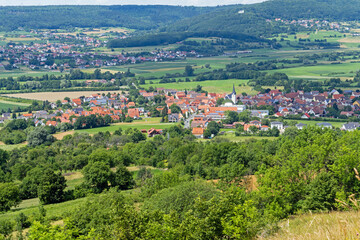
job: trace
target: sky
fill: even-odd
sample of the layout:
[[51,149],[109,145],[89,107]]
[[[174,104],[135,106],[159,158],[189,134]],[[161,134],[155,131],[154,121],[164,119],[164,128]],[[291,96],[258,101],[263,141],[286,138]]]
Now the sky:
[[265,0],[216,0],[0,0],[0,6],[27,6],[50,5],[131,5],[171,5],[194,6],[212,6],[234,4],[244,4],[257,3]]

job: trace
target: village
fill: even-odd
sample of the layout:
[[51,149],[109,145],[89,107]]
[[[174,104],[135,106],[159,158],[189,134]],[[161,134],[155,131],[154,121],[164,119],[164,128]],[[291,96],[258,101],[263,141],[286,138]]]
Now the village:
[[[5,46],[0,46],[0,60],[6,60],[9,64],[0,63],[0,70],[7,70],[18,69],[22,66],[32,70],[59,70],[61,72],[75,68],[82,69],[98,67],[113,66],[117,66],[125,64],[132,64],[146,62],[152,62],[165,61],[180,60],[190,56],[195,57],[199,55],[194,51],[189,52],[185,51],[157,50],[152,51],[142,56],[140,54],[116,53],[112,54],[98,53],[90,50],[93,48],[105,47],[106,43],[94,38],[86,36],[75,37],[73,36],[55,36],[56,41],[44,43],[40,43],[20,44],[10,43]],[[72,42],[60,42],[61,38],[69,38],[75,40]],[[26,36],[19,36],[25,38],[26,40]]]
[[[346,90],[342,93],[336,90],[321,93],[316,91],[306,93],[302,91],[284,93],[277,89],[271,90],[266,93],[259,93],[253,96],[237,94],[234,87],[232,93],[224,94],[189,91],[181,91],[173,89],[156,88],[154,91],[136,90],[147,103],[139,103],[127,93],[101,94],[95,94],[74,99],[67,98],[50,103],[52,110],[48,111],[43,110],[15,115],[9,112],[3,113],[0,122],[3,123],[14,118],[34,121],[34,126],[49,126],[58,127],[62,124],[74,126],[78,119],[94,115],[105,118],[107,123],[130,122],[144,118],[162,117],[162,122],[177,123],[182,124],[184,128],[191,129],[194,136],[198,138],[203,138],[209,122],[215,121],[224,129],[240,129],[245,134],[255,134],[255,132],[265,132],[275,128],[279,130],[280,135],[289,127],[283,123],[285,119],[307,120],[318,120],[317,126],[324,128],[333,128],[333,124],[320,120],[324,118],[336,120],[336,110],[339,114],[338,118],[347,123],[342,125],[341,130],[351,131],[360,127],[357,121],[360,108],[360,92]],[[150,137],[162,133],[162,129],[141,130]],[[308,125],[303,122],[294,125],[298,129],[302,129]],[[242,120],[236,116],[241,113],[245,113],[249,116]],[[80,126],[74,127],[79,129],[87,127],[84,120]],[[160,100],[163,104],[155,104]],[[236,114],[231,117],[231,111]]]

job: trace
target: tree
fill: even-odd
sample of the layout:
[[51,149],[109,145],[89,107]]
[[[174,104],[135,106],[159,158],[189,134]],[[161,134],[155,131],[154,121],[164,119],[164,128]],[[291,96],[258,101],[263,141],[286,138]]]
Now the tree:
[[215,136],[217,135],[220,129],[220,127],[218,123],[214,121],[210,121],[212,122],[208,123],[207,127],[206,131],[207,130],[212,134]]
[[187,65],[185,68],[184,76],[193,76],[194,74],[194,70],[191,65]]
[[38,189],[38,194],[40,201],[44,204],[58,203],[63,201],[65,196],[64,191],[66,187],[66,182],[65,178],[61,175],[61,173],[56,174],[55,172],[50,169],[46,169],[40,179],[40,183]]
[[124,190],[131,189],[134,185],[135,184],[132,173],[129,172],[125,166],[121,165],[119,165],[114,175],[113,181],[111,185],[113,186],[117,186],[119,189]]
[[20,186],[20,191],[22,200],[23,199],[27,199],[34,198],[38,196],[38,186],[40,185],[41,177],[44,171],[44,169],[39,167],[36,167],[27,172],[26,176],[23,180]]
[[225,112],[226,116],[226,120],[225,118],[224,123],[228,124],[232,124],[232,123],[240,121],[239,120],[239,114],[237,112],[233,111],[227,111]]
[[19,187],[17,186],[13,183],[0,183],[0,212],[7,211],[11,209],[11,207],[17,206],[21,201],[19,191]]
[[[140,180],[142,185],[143,185],[146,180],[147,179],[152,178],[152,175],[150,170],[145,167],[141,167],[138,172],[136,178],[138,180]],[[158,134],[157,136],[159,136]]]
[[179,106],[178,107],[175,103],[170,106],[171,113],[181,113],[181,110]]
[[48,133],[44,127],[36,127],[34,130],[29,133],[27,138],[28,144],[31,147],[35,147],[42,144],[49,144],[55,141],[55,139],[52,135]]
[[218,195],[217,190],[212,185],[207,183],[204,181],[193,181],[189,182],[182,183],[174,187],[167,188],[162,190],[155,194],[144,202],[144,207],[148,209],[156,209],[169,213],[173,211],[180,213],[184,213],[191,209],[195,203],[197,198],[206,199],[208,200]]
[[7,151],[0,149],[0,169],[5,170],[5,168],[7,161],[9,157],[9,155]]
[[109,182],[110,184],[113,180],[113,174],[110,169],[108,165],[107,165],[103,162],[92,162],[94,163],[89,163],[83,170],[83,172],[85,180],[85,184],[92,188],[95,193],[99,193],[108,188],[109,188]]
[[13,231],[13,227],[14,229],[13,223],[9,220],[1,220],[0,223],[0,239],[3,239],[2,237],[2,236],[5,237],[4,239],[9,239],[7,238]]
[[240,113],[239,114],[239,121],[248,122],[250,121],[251,113],[250,111],[246,110]]
[[192,89],[196,92],[201,92],[202,90],[202,86],[198,84],[196,87],[197,88]]

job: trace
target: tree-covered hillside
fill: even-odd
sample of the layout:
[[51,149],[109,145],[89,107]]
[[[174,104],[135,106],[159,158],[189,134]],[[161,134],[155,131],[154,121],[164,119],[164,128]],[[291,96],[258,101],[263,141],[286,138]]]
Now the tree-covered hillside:
[[262,36],[270,34],[291,31],[295,25],[284,25],[273,21],[269,22],[266,20],[271,19],[280,18],[289,20],[308,19],[315,19],[341,21],[350,21],[359,19],[360,7],[360,0],[354,0],[347,1],[341,0],[278,0],[272,0],[261,3],[248,5],[235,5],[230,8],[224,9],[219,9],[214,12],[205,14],[191,18],[181,20],[160,30],[165,31],[195,31],[218,30],[240,32],[248,34]]
[[124,27],[142,30],[154,29],[160,26],[186,18],[196,16],[217,9],[216,7],[192,7],[170,6],[139,6],[129,5],[127,6],[54,6],[20,7],[0,7],[0,30],[12,30],[20,27],[27,28],[47,28],[82,27]]

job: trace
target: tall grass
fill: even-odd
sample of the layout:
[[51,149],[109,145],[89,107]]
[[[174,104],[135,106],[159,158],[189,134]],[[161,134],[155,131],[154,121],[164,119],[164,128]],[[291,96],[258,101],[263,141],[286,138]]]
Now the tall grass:
[[295,217],[291,219],[284,220],[280,225],[280,229],[277,233],[270,237],[258,237],[258,239],[277,240],[283,239],[300,240],[322,240],[326,239],[333,240],[338,240],[343,239],[345,240],[360,239],[360,211],[349,211],[347,212],[336,212],[312,214],[311,213]]

